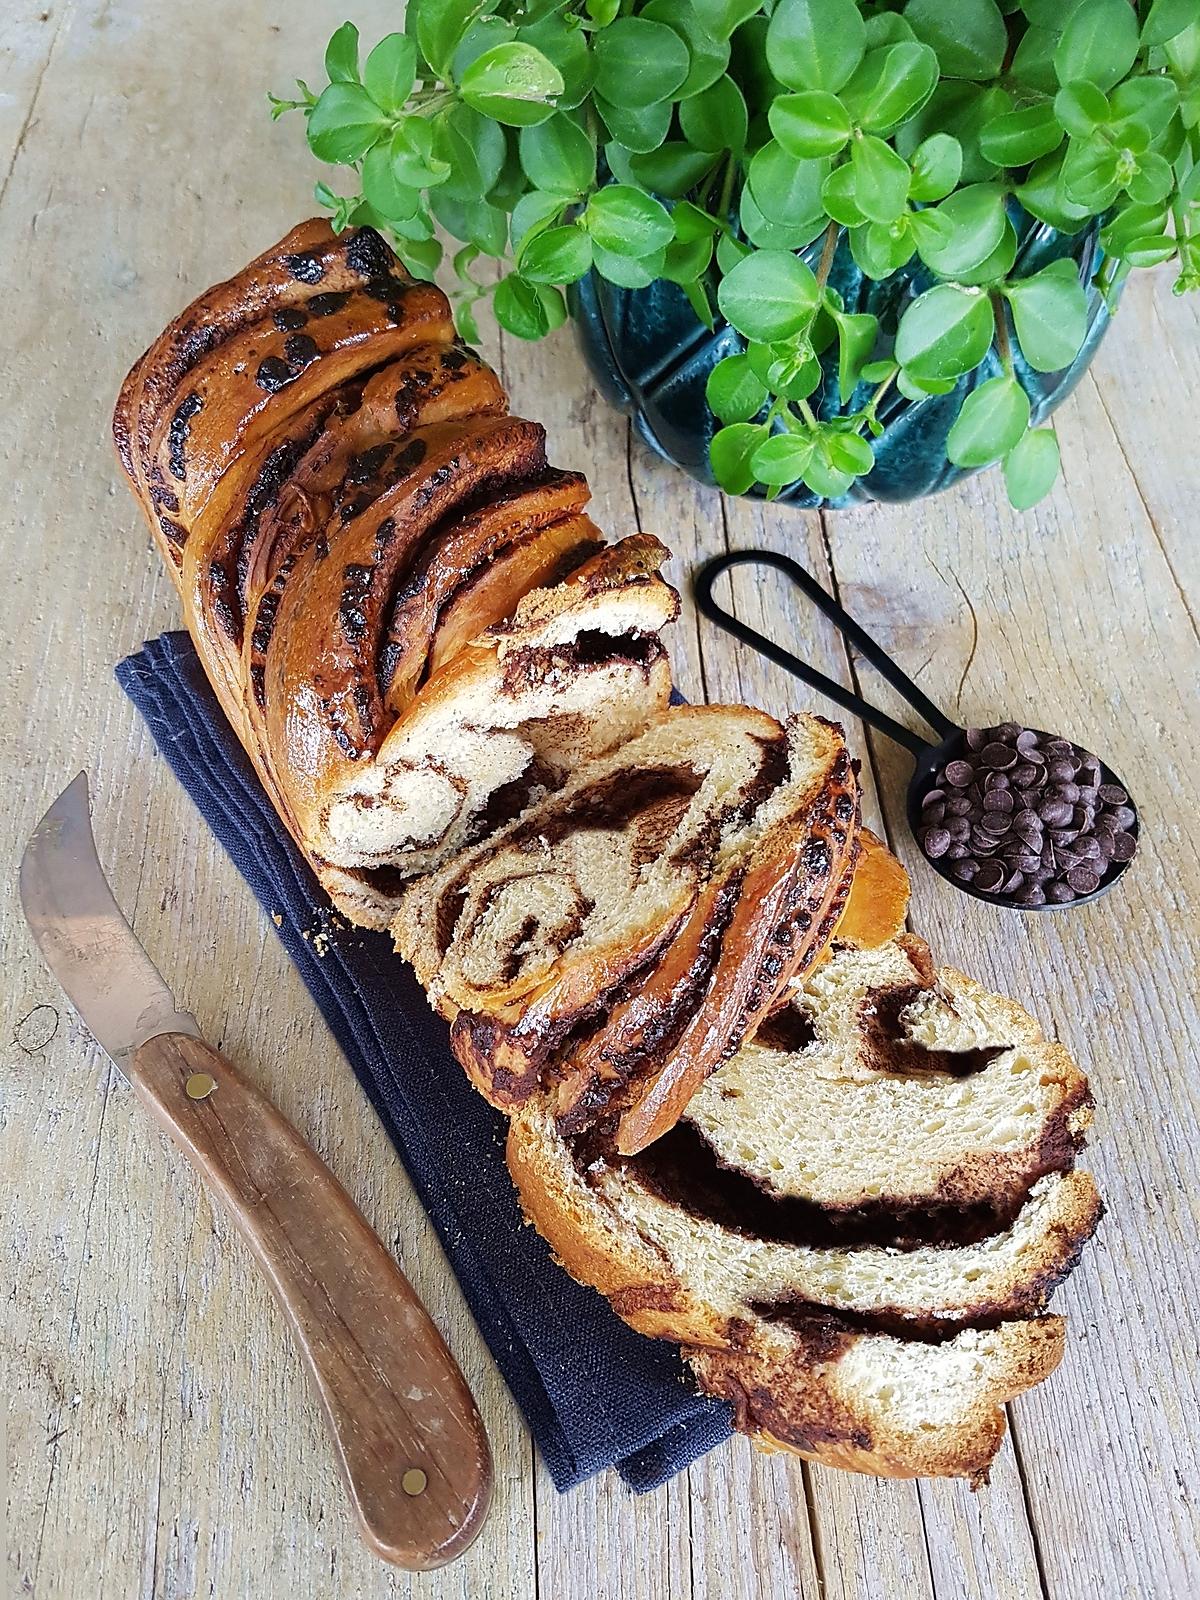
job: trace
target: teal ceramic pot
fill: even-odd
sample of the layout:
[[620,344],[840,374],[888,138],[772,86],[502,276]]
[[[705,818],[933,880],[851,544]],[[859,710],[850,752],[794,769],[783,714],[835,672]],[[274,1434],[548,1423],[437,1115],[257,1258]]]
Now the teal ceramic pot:
[[[579,339],[591,370],[610,403],[631,417],[638,435],[659,454],[704,483],[713,483],[707,449],[718,424],[705,402],[705,383],[716,362],[745,348],[740,335],[720,321],[712,332],[702,326],[679,287],[662,280],[643,290],[624,290],[593,274],[576,286],[573,308]],[[947,394],[912,402],[892,390],[876,413],[885,430],[873,443],[876,466],[833,506],[865,501],[903,502],[939,491],[971,473],[950,463],[946,455],[946,438],[967,394],[1002,370],[995,346],[983,363]],[[1071,236],[1062,234],[1014,207],[1011,215],[1020,239],[1014,274],[1024,277],[1065,256],[1075,261],[1088,296],[1088,331],[1078,357],[1067,370],[1046,375],[1027,367],[1013,341],[1015,370],[1032,402],[1032,422],[1037,426],[1067,397],[1090,362],[1110,319],[1107,305],[1092,281],[1101,259],[1097,224]],[[886,280],[875,282],[862,276],[842,235],[828,281],[841,293],[847,311],[870,311],[880,319],[882,340],[876,359],[888,355],[899,318],[910,302],[934,281],[917,260]],[[862,406],[869,396],[869,386],[862,386],[845,409],[838,404],[835,366],[823,357],[827,377],[815,406],[823,419]],[[824,503],[802,484],[781,494],[780,499],[807,508]],[[815,267],[821,240],[801,254]]]

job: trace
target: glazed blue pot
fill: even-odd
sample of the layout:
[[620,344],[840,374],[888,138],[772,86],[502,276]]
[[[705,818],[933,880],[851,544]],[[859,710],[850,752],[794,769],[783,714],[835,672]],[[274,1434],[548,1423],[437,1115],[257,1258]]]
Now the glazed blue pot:
[[[712,332],[702,325],[679,287],[662,279],[644,290],[624,290],[593,273],[576,286],[572,302],[578,337],[590,369],[610,403],[631,417],[638,435],[659,454],[705,484],[713,483],[707,448],[719,425],[704,397],[708,374],[721,359],[744,350],[744,340],[721,320]],[[913,402],[890,390],[876,413],[885,430],[872,444],[877,465],[832,506],[867,501],[903,502],[939,491],[977,470],[955,467],[946,456],[946,438],[967,394],[1002,370],[995,345],[983,362],[946,394]],[[1049,375],[1029,369],[1013,340],[1014,368],[1032,403],[1032,424],[1039,425],[1070,393],[1091,360],[1110,319],[1108,306],[1092,280],[1101,260],[1097,225],[1066,236],[1014,206],[1011,213],[1019,240],[1014,275],[1026,276],[1063,257],[1075,260],[1088,296],[1087,337],[1071,367]],[[935,281],[917,259],[884,281],[869,280],[858,270],[843,232],[828,280],[842,295],[847,312],[873,312],[881,322],[881,342],[874,358],[889,356],[896,327],[905,308]],[[835,349],[821,358],[827,380],[810,402],[823,420],[861,407],[870,396],[870,385],[860,386],[844,408],[838,402]],[[778,499],[808,508],[827,503],[802,484],[783,491]],[[801,254],[814,268],[822,241],[818,240]]]

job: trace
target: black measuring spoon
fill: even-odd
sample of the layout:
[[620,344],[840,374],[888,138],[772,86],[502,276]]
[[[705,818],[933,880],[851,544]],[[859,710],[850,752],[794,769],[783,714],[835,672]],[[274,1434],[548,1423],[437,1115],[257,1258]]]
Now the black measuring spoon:
[[[968,764],[979,769],[978,730],[967,730],[946,717],[866,631],[830,596],[804,567],[787,555],[765,550],[728,552],[707,562],[695,573],[694,590],[699,611],[710,621],[757,650],[856,717],[905,747],[917,762],[907,790],[907,820],[926,862],[952,886],[985,902],[1023,911],[1056,910],[1091,902],[1112,888],[1129,865],[1133,852],[1127,844],[1128,859],[1079,859],[1068,843],[1056,847],[1064,859],[1057,868],[1064,871],[1069,860],[1099,876],[1098,885],[1082,892],[1071,890],[1071,899],[1023,903],[1013,897],[1027,887],[1024,875],[1006,865],[1004,884],[988,891],[956,875],[958,860],[930,854],[925,844],[932,827],[926,802],[951,763],[964,763],[953,775],[961,778]],[[769,566],[784,573],[936,733],[937,743],[924,738],[752,628],[716,603],[712,587],[724,572],[739,566]],[[1110,804],[1133,812],[1118,830],[1136,842],[1140,826],[1137,809],[1120,780],[1105,763],[1096,758],[1099,784],[1126,797]],[[1021,728],[1027,743],[1055,740],[1061,736]],[[1013,764],[1030,759],[1017,745]],[[1084,756],[1090,753],[1064,739],[1061,743]],[[1017,724],[1002,724],[993,734]],[[1035,757],[1039,764],[1047,759],[1040,753]],[[951,786],[942,792],[955,797]],[[957,794],[966,796],[966,785]]]

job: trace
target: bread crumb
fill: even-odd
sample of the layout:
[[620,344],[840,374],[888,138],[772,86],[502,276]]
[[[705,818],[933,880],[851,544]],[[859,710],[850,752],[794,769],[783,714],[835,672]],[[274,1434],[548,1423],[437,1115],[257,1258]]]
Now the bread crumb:
[[271,913],[271,919],[277,928],[281,928],[283,919],[281,914],[278,911]]

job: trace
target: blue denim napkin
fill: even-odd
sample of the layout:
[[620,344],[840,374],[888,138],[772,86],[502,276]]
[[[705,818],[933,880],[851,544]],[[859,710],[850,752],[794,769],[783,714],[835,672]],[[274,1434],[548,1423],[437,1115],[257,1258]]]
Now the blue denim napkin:
[[674,1347],[639,1336],[620,1321],[599,1293],[576,1284],[552,1260],[545,1242],[523,1222],[503,1158],[504,1120],[473,1088],[449,1051],[447,1027],[431,1010],[411,972],[381,933],[332,931],[327,899],[281,825],[213,695],[188,636],[180,631],[157,638],[115,668],[118,680],[147,723],[156,745],[278,928],[279,936],[385,1127],[441,1239],[481,1332],[523,1413],[559,1491],[613,1465],[635,1492],[654,1489],[729,1435],[730,1408],[691,1391]]

